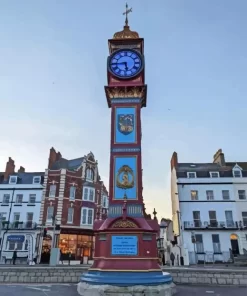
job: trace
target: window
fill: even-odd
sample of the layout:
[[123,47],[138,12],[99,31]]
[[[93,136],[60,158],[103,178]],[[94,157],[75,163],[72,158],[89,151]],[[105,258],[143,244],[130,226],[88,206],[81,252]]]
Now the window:
[[196,234],[195,237],[196,243],[195,241],[196,247],[196,252],[199,253],[204,253],[203,238],[202,234]]
[[15,248],[16,242],[14,241],[9,241],[9,248],[7,249],[11,250],[15,250]]
[[36,200],[36,194],[30,194],[29,197],[29,204],[35,204]]
[[94,202],[95,194],[95,190],[94,188],[90,188],[84,187],[83,192],[83,200],[85,201],[89,201]]
[[93,181],[94,175],[94,173],[92,169],[87,169],[86,172],[86,179]]
[[93,225],[94,217],[94,209],[88,208],[83,207],[81,211],[81,224],[84,225]]
[[246,199],[246,195],[245,190],[238,190],[239,199],[243,200]]
[[217,227],[218,223],[217,224],[216,211],[209,211],[210,226],[211,227]]
[[233,170],[233,176],[236,178],[240,178],[242,175],[241,171],[239,170]]
[[206,192],[207,200],[214,200],[214,194],[212,190],[207,190]]
[[71,186],[70,189],[70,194],[69,199],[71,200],[75,200],[75,196],[76,188],[75,186]]
[[242,212],[243,226],[246,226],[247,228],[247,212]]
[[107,196],[103,196],[102,206],[103,208],[107,208],[108,206],[108,200]]
[[201,227],[201,226],[200,211],[193,211],[193,215],[194,225],[196,227]]
[[3,204],[9,204],[10,200],[10,194],[4,194],[3,199]]
[[191,200],[198,200],[198,191],[194,190],[191,190]]
[[28,212],[27,214],[27,218],[26,221],[27,219],[26,226],[28,228],[32,228],[33,222],[33,213],[32,212]]
[[22,250],[23,246],[23,242],[16,242],[16,246],[17,250]]
[[23,194],[18,194],[16,195],[16,199],[15,203],[18,204],[22,204],[23,200]]
[[19,222],[20,218],[20,213],[15,213],[14,212],[13,217],[14,222]]
[[222,190],[222,196],[223,200],[229,200],[230,199],[230,195],[229,190]]
[[41,178],[40,176],[35,176],[37,177],[33,177],[33,184],[40,184]]
[[213,178],[219,178],[219,172],[210,172],[210,177]]
[[6,221],[6,219],[7,213],[5,212],[1,212],[0,215],[0,221]]
[[54,211],[54,207],[53,206],[49,206],[47,210],[47,221],[51,222],[53,219]]
[[74,208],[70,207],[69,209],[68,207],[68,212],[67,223],[73,223]]
[[212,234],[212,240],[214,253],[221,253],[221,247],[220,243],[219,234]]
[[225,213],[226,223],[227,227],[234,227],[233,215],[232,211],[225,211]]
[[196,172],[187,172],[187,177],[190,178],[196,178]]
[[32,222],[33,220],[33,212],[28,212],[27,215],[27,222]]
[[56,195],[56,185],[52,184],[54,185],[50,185],[49,197],[55,197]]
[[17,182],[17,176],[10,176],[9,183],[10,184],[16,184]]

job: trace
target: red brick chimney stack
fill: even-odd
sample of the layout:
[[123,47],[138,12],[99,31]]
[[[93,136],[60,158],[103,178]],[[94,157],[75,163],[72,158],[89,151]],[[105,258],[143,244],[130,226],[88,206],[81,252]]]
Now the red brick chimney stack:
[[177,166],[178,162],[178,157],[176,152],[173,152],[173,154],[170,162],[171,166],[171,170],[175,167]]
[[56,151],[53,147],[50,149],[50,153],[48,163],[48,169],[50,169],[54,162],[55,162],[61,159],[62,157],[61,153],[60,152],[56,152]]
[[217,163],[221,166],[225,166],[225,161],[224,152],[223,154],[222,149],[218,149],[218,151],[214,154],[213,159],[213,163]]
[[15,173],[15,164],[11,157],[9,157],[9,159],[7,163],[6,162],[6,167],[4,175],[4,179],[5,181],[9,179],[8,178],[10,175]]
[[25,173],[25,168],[21,166],[20,167],[18,171],[18,173]]

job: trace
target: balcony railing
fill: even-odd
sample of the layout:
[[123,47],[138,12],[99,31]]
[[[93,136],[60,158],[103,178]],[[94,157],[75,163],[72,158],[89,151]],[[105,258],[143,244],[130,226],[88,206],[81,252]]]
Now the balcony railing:
[[193,229],[240,229],[247,228],[246,226],[244,226],[242,221],[214,221],[201,221],[198,220],[194,221],[185,221],[184,224],[184,229],[188,229],[186,230]]
[[2,224],[2,229],[12,229],[10,230],[15,229],[22,230],[33,229],[37,229],[38,224],[33,222],[34,221],[20,222],[10,222],[10,223],[6,221],[3,221]]

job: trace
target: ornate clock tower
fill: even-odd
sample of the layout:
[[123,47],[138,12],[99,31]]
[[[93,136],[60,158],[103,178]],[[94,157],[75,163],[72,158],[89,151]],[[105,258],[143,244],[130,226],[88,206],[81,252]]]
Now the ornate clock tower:
[[164,275],[159,265],[157,255],[156,237],[159,231],[157,218],[151,219],[150,215],[146,215],[143,200],[141,145],[142,132],[141,127],[141,108],[146,107],[147,89],[145,82],[144,39],[139,37],[138,33],[130,30],[128,23],[128,15],[132,10],[126,5],[125,18],[125,25],[122,31],[115,33],[112,39],[108,40],[109,54],[107,61],[107,78],[108,84],[105,89],[108,106],[111,110],[111,132],[110,165],[109,206],[108,218],[101,221],[98,214],[94,224],[95,234],[95,250],[94,263],[87,273],[81,277],[81,282],[78,286],[78,292],[82,295],[98,295],[109,295],[96,293],[96,286],[99,291],[105,291],[106,284],[112,287],[111,291],[122,292],[121,287],[130,287],[132,293],[138,287],[142,286],[142,290],[150,293],[152,289],[156,291],[163,291],[171,287],[173,278],[168,274]]

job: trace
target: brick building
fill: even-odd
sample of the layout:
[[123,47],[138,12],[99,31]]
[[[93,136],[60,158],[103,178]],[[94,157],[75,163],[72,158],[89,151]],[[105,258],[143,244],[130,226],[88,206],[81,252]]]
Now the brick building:
[[56,152],[55,148],[51,148],[48,163],[48,168],[45,172],[44,187],[40,215],[40,225],[47,229],[47,234],[40,245],[39,254],[41,255],[38,259],[41,263],[45,263],[49,260],[50,250],[53,246],[59,247],[62,251],[64,260],[68,259],[69,251],[71,254],[71,259],[77,261],[86,263],[93,258],[94,252],[94,243],[93,222],[97,215],[100,219],[104,219],[107,214],[108,204],[108,193],[104,185],[103,181],[101,181],[98,169],[98,162],[96,161],[92,152],[80,158],[69,160],[63,158],[60,152]]

